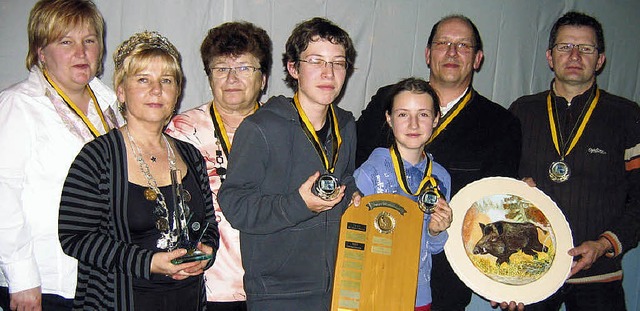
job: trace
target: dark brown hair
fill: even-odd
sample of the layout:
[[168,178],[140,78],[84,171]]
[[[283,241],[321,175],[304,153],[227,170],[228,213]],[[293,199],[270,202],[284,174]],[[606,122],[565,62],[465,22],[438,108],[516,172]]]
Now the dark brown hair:
[[210,74],[210,63],[214,57],[223,56],[231,56],[236,57],[246,53],[252,55],[258,59],[261,72],[268,76],[270,73],[272,65],[272,41],[265,30],[249,22],[228,22],[220,25],[209,30],[207,35],[203,41],[200,48],[201,56],[205,71],[208,77]]
[[345,54],[348,67],[347,76],[353,72],[353,66],[357,54],[355,48],[351,39],[347,32],[329,20],[321,17],[314,17],[312,19],[299,23],[293,30],[286,43],[282,60],[286,76],[285,80],[286,84],[294,90],[297,90],[298,81],[289,74],[287,67],[288,62],[295,62],[296,69],[299,66],[300,56],[308,47],[310,42],[315,42],[322,39],[330,42],[334,44],[338,44],[343,46],[345,50]]
[[404,91],[408,91],[415,94],[428,94],[432,99],[433,103],[433,107],[436,117],[440,112],[440,101],[436,92],[429,84],[429,83],[422,79],[413,77],[409,77],[402,80],[392,86],[389,95],[390,100],[387,103],[385,107],[385,112],[390,115],[391,115],[396,96],[400,93]]
[[574,26],[589,27],[593,29],[596,35],[596,46],[598,53],[604,53],[605,49],[605,45],[602,25],[594,18],[588,15],[573,11],[571,11],[566,13],[555,22],[550,32],[548,50],[552,50],[554,45],[556,44],[557,35],[561,26]]

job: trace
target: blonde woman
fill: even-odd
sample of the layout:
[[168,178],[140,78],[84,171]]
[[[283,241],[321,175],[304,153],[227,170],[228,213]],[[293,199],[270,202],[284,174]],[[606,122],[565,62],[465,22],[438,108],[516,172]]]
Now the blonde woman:
[[94,4],[88,0],[48,0],[37,2],[31,10],[28,23],[29,50],[27,54],[26,67],[30,71],[27,79],[0,92],[0,139],[3,147],[0,151],[0,216],[0,307],[5,310],[41,310],[70,310],[76,287],[77,261],[62,252],[57,236],[57,216],[63,183],[72,161],[84,144],[118,126],[123,119],[109,106],[117,101],[113,91],[96,77],[101,70],[104,47],[103,42],[104,19]]
[[175,227],[179,213],[171,202],[176,195],[172,190],[171,172],[179,170],[182,174],[181,182],[185,190],[181,194],[189,207],[190,228],[203,237],[197,249],[212,256],[218,245],[218,234],[204,161],[196,148],[189,144],[174,140],[163,134],[164,127],[173,114],[182,85],[183,75],[178,51],[166,38],[154,32],[137,33],[120,45],[114,56],[115,65],[114,86],[128,124],[85,146],[72,165],[64,187],[60,206],[59,235],[63,251],[79,260],[78,286],[73,309],[127,310],[203,310],[205,301],[203,271],[213,263],[213,259],[176,264],[171,261],[186,254],[186,250],[175,245],[178,239]]

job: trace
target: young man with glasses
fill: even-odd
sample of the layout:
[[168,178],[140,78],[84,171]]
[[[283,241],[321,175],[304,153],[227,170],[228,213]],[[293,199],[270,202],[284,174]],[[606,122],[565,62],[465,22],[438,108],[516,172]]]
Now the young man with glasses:
[[609,311],[626,310],[624,292],[622,286],[622,255],[638,245],[640,228],[640,111],[638,104],[598,89],[595,77],[605,63],[605,48],[602,26],[595,18],[581,13],[568,12],[557,20],[551,31],[546,58],[555,76],[548,91],[519,98],[509,108],[519,118],[522,125],[523,143],[520,176],[527,177],[555,201],[566,217],[571,227],[575,247],[568,251],[576,260],[570,272],[571,276],[557,292],[542,302],[527,306],[525,310],[558,310],[563,302],[568,310],[605,310]]
[[[296,92],[293,98],[281,96],[272,98],[254,114],[246,118],[237,130],[230,155],[227,178],[220,189],[218,199],[223,212],[233,227],[239,229],[248,310],[329,310],[341,216],[352,199],[360,201],[353,176],[356,140],[355,123],[352,114],[338,107],[334,102],[341,92],[345,81],[352,72],[356,52],[348,33],[324,18],[314,18],[297,25],[288,40],[283,58],[288,85]],[[319,179],[326,183],[315,183]]]
[[[517,119],[504,108],[479,94],[472,87],[473,71],[479,70],[483,57],[482,41],[478,29],[467,17],[460,15],[451,15],[443,18],[434,25],[431,31],[425,51],[426,62],[430,69],[429,83],[437,91],[440,101],[441,119],[425,149],[433,155],[435,161],[444,166],[451,176],[451,194],[455,195],[460,189],[469,183],[489,176],[501,176],[516,177],[521,145],[520,126]],[[433,256],[433,265],[431,278],[432,300],[431,311],[451,311],[464,310],[471,300],[471,290],[454,274],[443,252]],[[388,139],[392,136],[385,123],[384,112],[385,104],[390,101],[390,86],[385,86],[378,90],[357,122],[358,136],[358,145],[357,164],[363,163],[375,147],[391,145]]]

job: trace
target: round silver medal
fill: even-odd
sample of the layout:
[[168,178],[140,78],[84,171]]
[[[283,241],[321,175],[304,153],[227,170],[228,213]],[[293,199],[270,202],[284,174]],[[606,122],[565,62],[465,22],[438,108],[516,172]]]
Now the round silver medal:
[[329,201],[337,197],[339,193],[340,184],[338,179],[332,175],[328,174],[324,174],[320,176],[315,182],[312,188],[312,193],[324,200]]
[[560,160],[561,161],[556,161],[550,164],[549,171],[548,171],[550,179],[555,182],[559,183],[564,182],[568,180],[570,176],[570,169],[569,167],[564,161]]
[[419,195],[417,199],[419,209],[426,214],[432,214],[435,210],[435,209],[439,196],[435,189],[427,189]]

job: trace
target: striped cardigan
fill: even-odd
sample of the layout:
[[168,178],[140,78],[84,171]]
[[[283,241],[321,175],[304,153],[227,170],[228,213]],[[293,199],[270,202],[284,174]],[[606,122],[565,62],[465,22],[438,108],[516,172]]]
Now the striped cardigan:
[[[84,146],[73,162],[63,188],[59,216],[59,238],[64,252],[78,260],[78,276],[76,292],[74,300],[74,310],[133,310],[133,294],[132,281],[134,277],[149,279],[151,260],[154,252],[132,244],[128,226],[127,211],[128,186],[126,148],[122,134],[117,130],[113,130]],[[188,170],[195,173],[198,178],[205,205],[205,217],[209,225],[207,232],[203,238],[203,243],[213,247],[215,253],[218,247],[219,236],[215,219],[212,198],[203,158],[197,149],[190,144],[174,140],[176,148],[188,166]],[[202,275],[201,298],[203,309],[206,301],[204,282]]]

